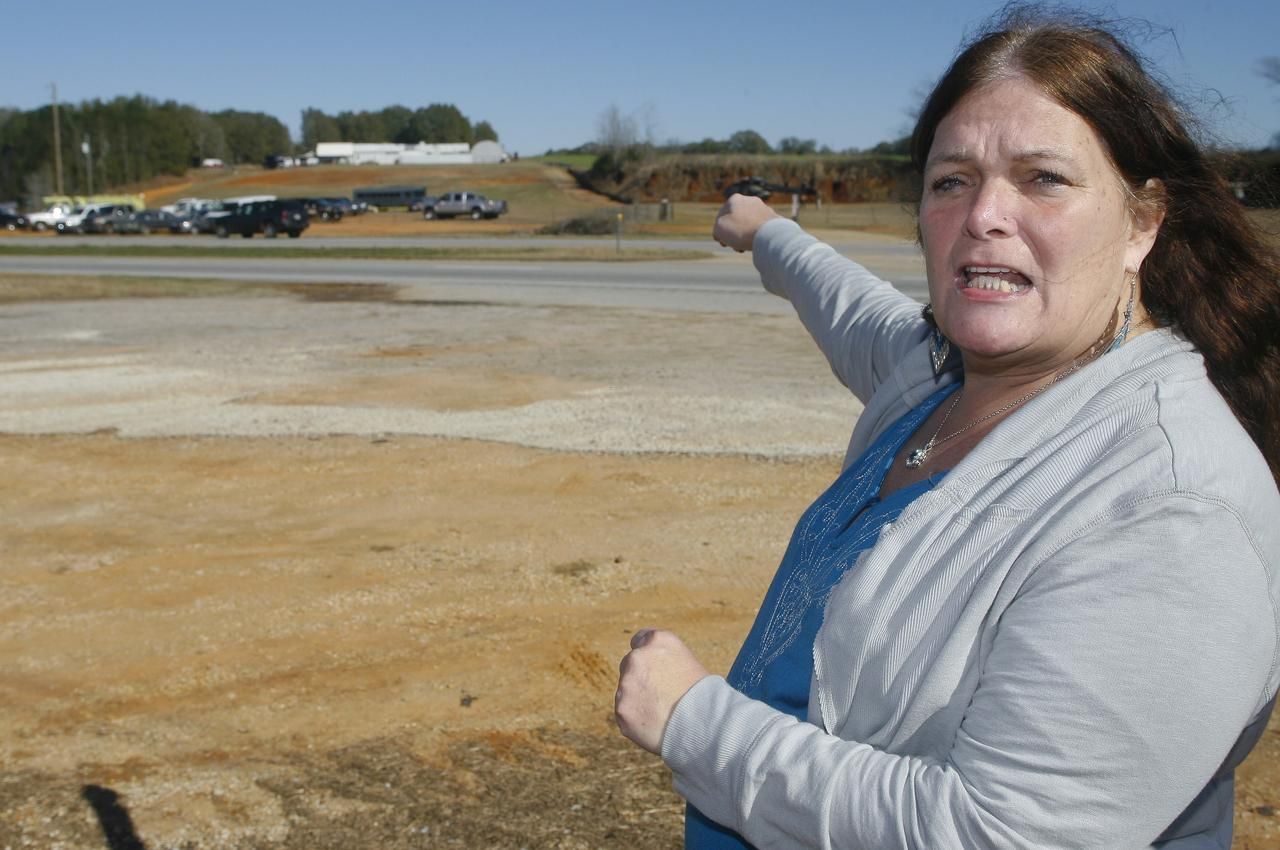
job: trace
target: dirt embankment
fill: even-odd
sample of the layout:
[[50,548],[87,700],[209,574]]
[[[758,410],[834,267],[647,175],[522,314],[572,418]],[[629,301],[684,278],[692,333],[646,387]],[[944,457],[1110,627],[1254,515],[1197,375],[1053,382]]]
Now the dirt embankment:
[[794,187],[811,186],[824,203],[899,203],[916,200],[919,194],[919,183],[908,162],[898,158],[864,156],[854,157],[712,156],[681,155],[668,157],[609,160],[590,172],[577,172],[579,181],[601,192],[639,202],[654,202],[666,197],[672,201],[714,203],[722,201],[725,187],[745,178],[759,177],[770,183]]

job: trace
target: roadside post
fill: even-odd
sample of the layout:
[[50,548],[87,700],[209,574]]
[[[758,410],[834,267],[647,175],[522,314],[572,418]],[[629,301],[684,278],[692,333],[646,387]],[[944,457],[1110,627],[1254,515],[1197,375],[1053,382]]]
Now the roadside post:
[[85,134],[82,141],[81,150],[86,160],[87,186],[87,195],[93,196],[93,167],[91,143],[89,135]]
[[622,212],[616,215],[615,230],[615,239],[616,253],[620,254],[621,252],[620,238],[622,226],[623,216]]

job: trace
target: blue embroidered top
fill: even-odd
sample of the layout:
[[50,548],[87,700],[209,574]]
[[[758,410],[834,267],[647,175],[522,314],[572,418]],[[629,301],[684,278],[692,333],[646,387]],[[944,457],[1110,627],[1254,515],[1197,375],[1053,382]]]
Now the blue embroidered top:
[[[754,623],[726,680],[741,692],[804,721],[807,717],[809,692],[813,668],[812,651],[829,594],[862,553],[874,545],[883,527],[895,520],[910,503],[937,484],[945,472],[903,487],[881,500],[878,493],[891,464],[904,443],[939,404],[959,387],[958,383],[941,388],[885,431],[802,515]],[[685,846],[688,850],[743,850],[750,847],[739,835],[707,819],[693,806],[686,807]]]

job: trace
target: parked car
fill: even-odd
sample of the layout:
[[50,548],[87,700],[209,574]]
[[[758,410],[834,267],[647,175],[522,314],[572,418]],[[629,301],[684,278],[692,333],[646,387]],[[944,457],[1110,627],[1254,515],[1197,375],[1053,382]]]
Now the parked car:
[[162,209],[149,209],[136,212],[117,222],[114,229],[115,233],[133,233],[145,235],[157,231],[167,231],[173,234],[189,234],[195,232],[192,219],[181,217]]
[[82,208],[73,206],[69,204],[56,203],[50,205],[43,210],[26,213],[26,217],[31,228],[36,231],[42,231],[55,228],[58,223],[64,220],[74,212],[79,212]]
[[178,200],[174,203],[159,208],[180,218],[194,220],[200,215],[218,204],[218,202],[210,199],[186,197]]
[[258,195],[228,198],[218,201],[209,201],[199,213],[192,218],[198,233],[216,233],[219,220],[231,214],[242,204],[276,200],[276,195]]
[[79,232],[96,234],[103,233],[114,233],[120,223],[135,212],[135,208],[131,205],[123,204],[106,204],[100,206],[96,212],[86,215],[79,228]]
[[311,218],[317,218],[324,221],[340,221],[344,215],[344,209],[329,198],[295,198],[294,200],[302,204]]
[[266,169],[271,169],[293,167],[301,166],[305,164],[302,158],[277,154],[269,154],[264,157],[263,166]]
[[507,202],[502,200],[491,200],[482,195],[466,192],[455,192],[442,195],[436,198],[429,198],[424,201],[422,209],[424,219],[449,218],[465,214],[474,220],[485,218],[495,218],[508,211]]
[[342,215],[346,216],[351,215],[358,215],[367,210],[367,203],[362,206],[358,206],[350,199],[343,197],[330,197],[323,199],[336,208],[340,210]]
[[192,220],[197,233],[215,233],[217,222],[231,213],[238,206],[238,202],[230,201],[215,201],[195,214]]
[[296,200],[272,200],[241,203],[229,214],[218,219],[215,224],[215,233],[220,238],[228,238],[233,232],[250,239],[255,233],[261,233],[268,238],[274,238],[283,231],[291,238],[298,238],[309,225],[309,217],[305,207]]
[[26,217],[20,214],[4,210],[0,210],[0,229],[11,231],[21,229],[25,229],[28,225],[28,221]]
[[98,203],[87,205],[73,212],[54,226],[59,234],[104,233],[113,231],[116,221],[123,218],[134,211],[134,206],[123,204]]

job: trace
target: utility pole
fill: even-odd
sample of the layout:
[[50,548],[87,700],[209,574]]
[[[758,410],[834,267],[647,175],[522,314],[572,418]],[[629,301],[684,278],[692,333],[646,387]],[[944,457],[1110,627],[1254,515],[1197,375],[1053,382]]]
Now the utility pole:
[[92,150],[89,134],[85,134],[82,141],[81,149],[86,159],[88,188],[87,195],[93,196],[93,173]]
[[54,148],[56,191],[59,196],[64,194],[60,135],[59,114],[56,83],[51,84],[52,90],[53,144]]

